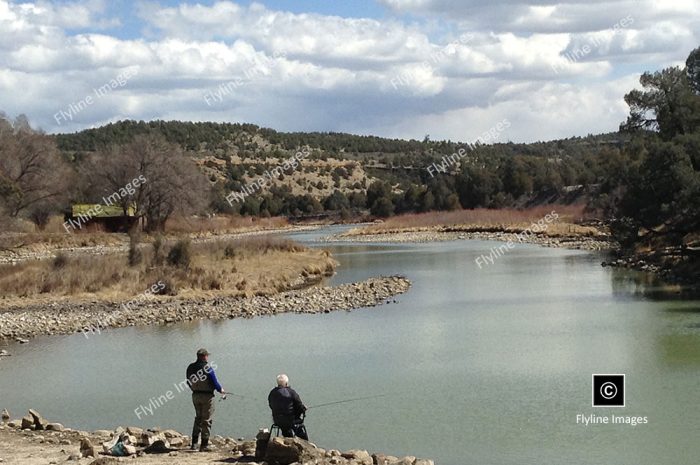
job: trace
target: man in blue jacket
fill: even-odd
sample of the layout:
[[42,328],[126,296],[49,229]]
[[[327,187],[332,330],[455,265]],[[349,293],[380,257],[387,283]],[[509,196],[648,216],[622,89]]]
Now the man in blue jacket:
[[268,402],[272,412],[274,423],[279,426],[284,437],[293,437],[295,436],[308,441],[308,435],[305,427],[303,423],[303,416],[307,410],[296,391],[289,386],[289,380],[286,374],[281,374],[277,376],[277,387],[272,390],[268,397]]
[[201,433],[201,439],[200,452],[210,452],[211,450],[208,446],[214,408],[214,391],[218,391],[222,396],[226,394],[224,390],[217,379],[214,368],[208,364],[208,359],[209,353],[206,349],[202,348],[197,351],[197,360],[189,365],[186,372],[188,385],[192,391],[192,399],[196,414],[193,427],[191,449],[195,450]]

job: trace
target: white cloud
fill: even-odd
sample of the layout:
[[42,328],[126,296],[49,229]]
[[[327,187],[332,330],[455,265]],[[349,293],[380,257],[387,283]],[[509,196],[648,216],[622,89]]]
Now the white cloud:
[[[414,13],[416,19],[364,19],[274,11],[256,2],[246,7],[227,0],[208,5],[184,3],[172,8],[144,3],[137,12],[147,32],[128,40],[102,27],[118,21],[107,16],[104,2],[87,0],[56,4],[45,2],[22,3],[0,0],[0,100],[7,114],[27,113],[33,121],[49,131],[71,131],[121,118],[244,121],[285,130],[335,130],[420,139],[425,133],[455,140],[472,139],[505,117],[514,123],[507,136],[514,140],[544,139],[615,130],[627,111],[621,97],[636,83],[637,74],[679,62],[698,44],[699,17],[690,0],[661,5],[645,0],[632,9],[632,22],[615,34],[615,25],[629,14],[633,1],[543,1],[533,5],[518,0],[488,2],[436,0],[381,0],[398,11]],[[75,115],[73,120],[57,125],[52,115],[85,97],[125,70],[139,71],[127,84]],[[212,104],[203,97],[238,79],[243,81]],[[588,44],[589,52],[570,58]]]

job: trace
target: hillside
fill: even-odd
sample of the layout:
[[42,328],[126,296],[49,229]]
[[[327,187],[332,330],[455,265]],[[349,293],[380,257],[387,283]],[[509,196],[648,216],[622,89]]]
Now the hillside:
[[[387,216],[394,213],[417,212],[460,208],[525,206],[550,202],[588,202],[588,195],[571,195],[571,186],[594,185],[601,182],[605,173],[604,160],[618,155],[630,136],[616,133],[531,144],[431,141],[402,140],[337,133],[284,133],[248,124],[177,122],[154,121],[150,122],[123,121],[73,134],[60,134],[55,136],[58,147],[68,158],[78,163],[104,148],[131,140],[136,136],[158,136],[179,147],[192,158],[214,188],[216,195],[212,205],[218,212],[257,215],[290,215],[317,214],[325,210],[342,211],[369,209],[377,216]],[[285,170],[280,176],[271,177],[257,198],[232,207],[225,202],[226,193],[239,191],[283,163],[304,147],[310,151],[297,168]],[[392,205],[376,203],[382,197],[392,197]],[[465,184],[479,184],[476,191]]]

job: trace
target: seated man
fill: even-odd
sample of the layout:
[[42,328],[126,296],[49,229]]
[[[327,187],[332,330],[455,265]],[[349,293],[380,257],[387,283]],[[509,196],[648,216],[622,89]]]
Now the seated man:
[[305,427],[303,423],[303,417],[307,409],[296,392],[289,385],[289,380],[286,374],[281,374],[277,376],[277,387],[272,390],[268,397],[268,402],[272,412],[274,423],[279,426],[284,437],[292,437],[296,436],[300,438],[308,441],[308,435]]

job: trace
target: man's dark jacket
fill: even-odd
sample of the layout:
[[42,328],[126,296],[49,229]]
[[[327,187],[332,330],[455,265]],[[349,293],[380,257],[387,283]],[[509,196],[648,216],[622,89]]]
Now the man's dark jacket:
[[204,360],[197,360],[189,365],[186,372],[188,383],[193,392],[206,393],[212,394],[216,390],[221,392],[221,388],[212,368]]
[[272,412],[274,422],[283,427],[292,425],[307,409],[301,400],[296,391],[289,387],[276,387],[270,393],[268,397],[268,402]]

